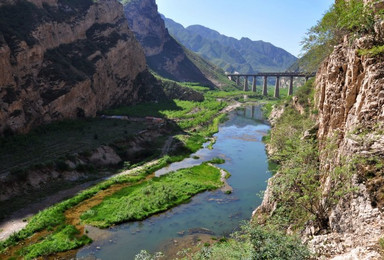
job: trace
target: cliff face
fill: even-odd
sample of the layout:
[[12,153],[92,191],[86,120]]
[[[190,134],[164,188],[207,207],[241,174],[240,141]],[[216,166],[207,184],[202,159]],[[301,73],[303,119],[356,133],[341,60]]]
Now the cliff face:
[[[382,130],[384,119],[384,58],[379,56],[371,58],[367,56],[359,56],[356,52],[357,49],[372,48],[368,38],[357,40],[354,46],[348,46],[347,42],[336,47],[334,52],[331,55],[322,65],[319,71],[316,84],[317,88],[317,106],[319,110],[319,129],[318,138],[323,141],[334,135],[337,130],[340,133],[338,139],[340,152],[345,154],[364,153],[383,155],[384,153],[383,147],[384,141],[383,136],[372,136]],[[367,137],[371,140],[361,140],[364,144],[359,143],[359,134],[364,130],[370,130]]]
[[[283,163],[279,173],[271,178],[262,204],[255,212],[255,219],[261,223],[279,214],[282,200],[277,196],[281,190],[287,191],[282,183],[284,176],[296,176],[295,185],[287,187],[295,187],[300,192],[305,191],[299,184],[305,182],[304,186],[310,188],[311,182],[304,181],[313,180],[312,184],[317,185],[312,191],[318,192],[318,197],[307,195],[316,206],[311,214],[324,221],[319,225],[312,220],[306,220],[301,234],[303,239],[310,247],[318,259],[383,259],[384,202],[384,58],[382,54],[374,56],[361,55],[361,50],[369,50],[376,46],[383,46],[384,22],[378,22],[375,26],[375,33],[359,38],[351,38],[345,37],[343,43],[335,47],[332,53],[322,64],[317,73],[315,84],[315,105],[310,108],[319,113],[308,112],[307,116],[317,115],[315,127],[300,132],[300,140],[311,140],[316,148],[315,161],[310,169],[291,163],[296,161],[282,158]],[[298,99],[293,99],[293,104],[288,104],[298,115],[301,110],[296,104]],[[289,126],[294,126],[294,122],[283,124],[285,134],[284,138],[288,138]],[[304,196],[293,192],[295,202]],[[275,118],[273,128],[283,126]],[[293,224],[288,224],[287,232],[295,228]],[[269,152],[276,153],[276,147],[269,147]],[[298,202],[292,211],[303,205]],[[311,178],[301,175],[301,170]],[[280,117],[282,113],[275,113],[274,116]],[[289,170],[300,174],[292,175]],[[294,215],[299,219],[301,215]],[[306,155],[310,153],[308,148]]]
[[28,131],[32,126],[64,118],[71,118],[95,115],[97,111],[117,104],[137,102],[148,97],[151,90],[139,83],[146,75],[146,65],[144,53],[127,24],[121,5],[116,0],[83,1],[61,0],[11,0],[3,3],[0,8],[0,133],[9,130],[19,132]]
[[130,27],[143,47],[147,58],[147,62],[150,68],[160,75],[170,79],[180,81],[199,82],[208,85],[213,85],[208,75],[205,75],[188,57],[185,52],[184,48],[169,35],[168,31],[165,27],[163,20],[158,12],[155,0],[133,0],[127,2],[124,6],[124,11]]
[[[333,52],[322,65],[318,72],[316,82],[316,98],[319,115],[318,120],[319,126],[318,137],[320,145],[320,166],[325,173],[330,170],[337,161],[343,158],[357,158],[364,161],[363,163],[352,163],[357,169],[353,182],[356,191],[351,195],[343,198],[329,214],[329,234],[314,237],[311,242],[314,249],[323,255],[345,257],[342,259],[381,259],[379,245],[379,239],[383,236],[384,224],[383,207],[384,183],[381,164],[384,159],[384,57],[380,55],[373,57],[358,55],[358,49],[369,49],[382,42],[384,30],[384,23],[377,23],[375,37],[368,36],[355,40],[351,44],[350,39],[345,38],[344,43],[335,47]],[[335,140],[337,144],[336,156],[331,164],[327,156],[325,146],[329,139]],[[330,189],[324,185],[324,194]],[[325,182],[329,182],[329,176]]]

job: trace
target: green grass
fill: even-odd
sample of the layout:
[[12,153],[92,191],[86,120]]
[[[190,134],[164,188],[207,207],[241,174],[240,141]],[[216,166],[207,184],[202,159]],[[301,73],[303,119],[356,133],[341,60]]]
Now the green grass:
[[46,237],[40,242],[33,244],[22,249],[19,253],[26,259],[33,259],[37,257],[50,255],[50,254],[67,251],[73,249],[78,248],[84,245],[91,243],[92,241],[91,239],[85,236],[78,237],[80,232],[72,225],[63,225],[53,234]]
[[205,93],[211,90],[211,88],[203,86],[202,87],[200,83],[196,83],[187,82],[183,83],[178,83],[181,85],[185,87],[187,87],[199,92],[204,93]]
[[[133,176],[122,176],[105,181],[45,210],[40,212],[31,218],[26,228],[15,234],[5,241],[0,242],[0,251],[23,240],[37,232],[45,230],[55,231],[52,234],[40,241],[40,246],[31,246],[25,254],[44,254],[50,250],[50,254],[59,251],[65,247],[70,247],[79,242],[73,241],[65,246],[55,248],[49,241],[67,239],[60,232],[60,228],[65,222],[65,211],[92,197],[100,191],[107,189],[114,184],[127,183],[136,184],[148,175],[172,162],[181,160],[187,155],[201,148],[207,137],[217,132],[220,123],[226,120],[227,116],[219,112],[226,106],[226,102],[216,101],[215,97],[208,95],[205,101],[201,102],[184,101],[176,100],[167,103],[149,104],[143,104],[106,111],[106,114],[117,115],[142,116],[155,116],[164,117],[174,121],[183,131],[178,137],[184,144],[184,150],[180,153],[174,152],[175,156],[167,156],[161,159],[158,164],[145,168]],[[28,147],[33,146],[39,148],[33,156],[45,156],[40,154],[39,149],[46,150],[47,158],[57,158],[56,149],[61,148],[66,157],[72,151],[87,150],[116,139],[116,136],[129,135],[143,129],[144,125],[132,125],[125,121],[117,120],[87,119],[85,120],[59,122],[39,128],[26,135],[13,136],[8,139],[2,139],[1,142],[11,149],[14,143],[21,152],[23,147],[28,151]],[[165,185],[161,182],[155,180],[151,182],[151,190],[156,191],[156,196],[142,202],[134,199],[132,203],[136,206],[131,209],[136,210],[128,215],[123,212],[117,213],[113,221],[105,219],[111,223],[115,221],[125,221],[129,219],[141,219],[157,212],[162,211],[186,201],[195,194],[204,190],[217,188],[220,184],[220,173],[217,169],[204,164],[195,168],[184,170],[180,173],[176,173],[170,177],[164,177]],[[120,196],[124,206],[126,198],[117,192],[116,196]],[[92,214],[86,213],[95,217],[108,211],[101,210],[102,213]],[[209,92],[204,87],[193,85],[203,91]],[[49,145],[54,139],[56,144]],[[209,176],[213,177],[210,179],[203,179]],[[98,206],[103,208],[105,203]],[[98,138],[93,137],[97,134]],[[157,205],[153,206],[153,202]]]
[[115,177],[96,185],[93,187],[88,189],[69,199],[41,211],[30,219],[27,226],[20,231],[12,235],[6,241],[0,241],[0,252],[8,247],[16,244],[37,232],[44,230],[50,230],[65,223],[65,217],[64,215],[65,211],[77,205],[83,201],[92,197],[100,191],[108,188],[115,184],[124,183],[136,183],[143,179],[148,175],[159,169],[164,167],[170,163],[181,159],[184,157],[177,156],[171,157],[165,156],[156,164],[151,166],[147,166],[133,175]]
[[85,212],[81,217],[82,222],[103,228],[116,224],[128,221],[142,220],[156,213],[161,212],[187,201],[194,195],[203,191],[216,189],[221,186],[220,175],[220,170],[206,164],[202,165],[180,170],[176,172],[136,185],[125,188],[104,199],[102,203]]
[[[250,223],[247,223],[242,226],[240,231],[233,233],[229,239],[223,238],[211,245],[205,245],[199,252],[189,255],[188,259],[224,259],[228,260],[247,259],[272,259],[270,260],[293,259],[302,260],[310,258],[310,253],[306,246],[302,244],[299,238],[294,236],[288,235],[282,232],[272,229],[268,227],[264,227]],[[179,253],[183,256],[183,251]]]
[[141,117],[146,116],[153,116],[171,119],[176,121],[178,125],[181,129],[186,129],[204,124],[214,117],[217,113],[227,105],[225,102],[217,101],[211,98],[201,102],[174,100],[171,102],[164,102],[155,104],[151,103],[140,104],[138,105],[126,107],[122,107],[105,111],[104,114],[109,115],[116,115],[137,116]]
[[225,159],[220,158],[216,157],[217,158],[214,158],[207,162],[214,164],[223,164],[225,163]]

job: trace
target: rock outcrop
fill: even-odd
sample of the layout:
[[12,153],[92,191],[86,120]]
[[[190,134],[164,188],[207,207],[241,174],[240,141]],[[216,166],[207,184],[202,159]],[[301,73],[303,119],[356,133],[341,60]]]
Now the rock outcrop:
[[97,111],[123,103],[133,103],[152,97],[152,89],[145,84],[138,88],[134,83],[141,82],[147,72],[144,52],[128,27],[121,4],[115,0],[84,1],[50,0],[9,0],[0,4],[0,132],[26,132],[32,127],[46,122],[68,118],[95,116]]
[[179,44],[175,39],[170,36],[166,28],[163,20],[158,12],[155,0],[131,0],[124,4],[124,11],[130,27],[143,47],[146,55],[148,66],[161,76],[178,81],[198,82],[210,86],[214,85],[209,75],[205,75],[200,68],[196,66],[186,53],[184,47]]
[[[384,170],[382,166],[384,162],[384,55],[359,55],[359,50],[368,50],[375,46],[383,45],[384,22],[378,22],[375,26],[375,34],[357,38],[351,38],[345,37],[343,43],[336,46],[331,54],[322,64],[317,73],[315,84],[315,109],[318,113],[316,126],[309,131],[315,130],[319,147],[319,169],[321,196],[321,202],[326,210],[327,223],[321,229],[317,226],[307,223],[306,229],[302,234],[303,240],[309,244],[317,259],[383,259],[384,217]],[[268,217],[273,213],[276,203],[271,197],[270,192],[266,192],[263,203],[255,212],[255,216],[259,222],[261,217]],[[327,204],[334,191],[340,191],[340,179],[345,181],[342,186],[346,187],[345,194],[337,201]],[[302,110],[294,98],[294,107],[298,112]],[[274,185],[274,179],[279,178],[277,173],[269,182],[269,186]],[[346,174],[351,174],[348,178],[343,179]],[[345,167],[338,168],[341,164]]]
[[331,139],[337,143],[337,148],[334,160],[335,165],[342,158],[358,158],[366,161],[361,165],[354,163],[357,168],[357,173],[353,181],[355,192],[351,195],[343,198],[329,214],[330,218],[328,234],[314,237],[309,241],[315,251],[330,258],[339,259],[381,259],[379,243],[379,239],[383,237],[384,226],[383,205],[383,187],[384,181],[381,173],[382,169],[376,165],[384,160],[384,58],[381,54],[373,57],[366,55],[362,56],[358,54],[358,49],[369,49],[381,42],[384,31],[384,23],[378,23],[375,32],[376,38],[370,35],[353,41],[346,37],[343,44],[336,46],[333,52],[324,62],[318,72],[316,82],[316,105],[319,112],[318,121],[319,125],[318,136],[320,147],[320,164],[324,172],[334,167],[327,158],[326,143]]

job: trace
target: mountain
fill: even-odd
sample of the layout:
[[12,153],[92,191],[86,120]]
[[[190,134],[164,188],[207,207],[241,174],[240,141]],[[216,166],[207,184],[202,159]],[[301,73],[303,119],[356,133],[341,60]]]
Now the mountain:
[[162,16],[170,34],[181,43],[189,49],[197,53],[206,59],[228,72],[252,73],[264,71],[283,71],[298,59],[286,51],[271,44],[263,41],[253,41],[247,38],[237,39],[223,35],[213,30],[200,25],[193,25],[186,28],[172,20]]
[[156,73],[163,77],[178,81],[198,82],[205,85],[222,85],[224,80],[228,85],[227,79],[223,77],[224,71],[219,70],[213,66],[201,66],[206,62],[202,60],[194,54],[190,53],[168,33],[163,20],[158,12],[155,0],[123,0],[125,15],[132,30],[144,49],[148,65]]
[[121,4],[115,0],[94,1],[90,0],[75,1],[61,0],[9,0],[0,2],[0,134],[4,132],[26,132],[32,127],[43,123],[66,118],[88,117],[95,116],[97,111],[123,103],[128,104],[162,96],[160,87],[155,84],[147,84],[143,82],[150,77],[146,64],[144,52],[131,31],[125,18]]

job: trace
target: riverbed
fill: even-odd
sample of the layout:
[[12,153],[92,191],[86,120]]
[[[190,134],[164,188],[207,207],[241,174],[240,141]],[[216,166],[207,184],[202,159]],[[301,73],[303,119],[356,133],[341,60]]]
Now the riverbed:
[[185,168],[200,164],[213,158],[218,157],[225,159],[225,163],[217,166],[226,170],[232,175],[227,182],[233,189],[232,194],[227,194],[220,190],[205,192],[193,197],[191,201],[170,210],[164,213],[153,216],[144,221],[129,223],[121,225],[104,230],[88,227],[88,235],[95,241],[91,245],[83,248],[78,253],[76,257],[86,259],[134,259],[136,254],[143,250],[150,252],[171,252],[174,244],[176,249],[178,244],[193,235],[199,235],[207,237],[221,237],[226,236],[238,229],[241,221],[250,219],[252,212],[261,202],[261,193],[266,187],[271,174],[268,170],[268,161],[262,137],[267,134],[270,127],[263,117],[260,106],[249,106],[244,109],[233,110],[229,115],[229,120],[220,126],[218,133],[214,135],[216,142],[211,150],[207,148],[208,144],[197,152],[181,162],[174,163],[167,167],[162,169],[155,173],[158,176],[181,168]]

